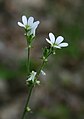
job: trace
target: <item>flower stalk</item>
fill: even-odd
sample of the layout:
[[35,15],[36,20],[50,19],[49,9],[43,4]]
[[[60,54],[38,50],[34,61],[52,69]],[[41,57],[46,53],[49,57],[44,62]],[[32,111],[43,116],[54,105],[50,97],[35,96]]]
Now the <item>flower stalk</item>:
[[[28,52],[27,65],[27,75],[29,75],[30,71],[30,48],[32,48],[28,46],[28,51],[26,52]],[[28,43],[27,42],[27,44],[28,44]]]
[[30,98],[34,85],[31,85],[31,87],[29,87],[29,90],[27,99],[24,109],[22,116],[22,118],[20,119],[24,119],[26,112],[28,112],[27,108],[29,103]]
[[[30,46],[30,42],[28,42],[28,38],[27,33],[26,31],[26,37],[28,49],[27,52],[28,53],[27,58],[27,77],[30,73],[30,51],[31,47]],[[26,102],[22,116],[22,118],[20,119],[24,119],[26,112],[28,112],[27,108],[29,103],[30,98],[33,87],[33,85],[32,85],[29,87],[27,101]]]

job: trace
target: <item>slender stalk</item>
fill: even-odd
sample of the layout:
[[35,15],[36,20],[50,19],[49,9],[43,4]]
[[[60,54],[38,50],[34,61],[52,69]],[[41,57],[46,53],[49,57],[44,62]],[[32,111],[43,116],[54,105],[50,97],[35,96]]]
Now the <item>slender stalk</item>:
[[[21,119],[24,119],[25,115],[27,111],[27,108],[31,95],[34,85],[31,85],[27,99],[24,109],[24,111]],[[40,73],[40,72],[43,67],[45,63],[46,62],[43,62],[37,74],[38,77]],[[28,58],[29,60],[29,57]],[[28,62],[29,62],[29,61],[28,60]],[[29,70],[28,69],[28,71],[29,71]]]
[[29,92],[26,103],[24,109],[23,114],[21,119],[24,119],[25,115],[27,111],[27,108],[29,101],[32,91],[32,90],[34,86],[33,84],[30,88]]
[[[42,64],[38,72],[37,73],[37,77],[38,77],[45,64],[46,62],[47,61],[43,60]],[[51,50],[49,53],[45,58],[46,59],[52,54]]]
[[40,67],[39,71],[38,71],[36,76],[38,77],[45,64],[45,61],[43,61],[41,66]]
[[[27,77],[29,74],[30,73],[30,47],[27,45],[28,46],[28,57],[27,57]],[[27,43],[28,44],[28,43]]]
[[[20,119],[24,119],[25,115],[27,111],[27,108],[31,94],[33,87],[33,86],[32,84],[30,88],[29,86],[29,90],[27,99],[24,109],[22,116],[22,118]],[[27,77],[29,75],[30,71],[30,48],[27,40],[28,51],[27,62]]]
[[[26,103],[25,105],[23,114],[21,119],[24,119],[25,115],[27,111],[27,106],[28,106],[31,95],[32,91],[34,87],[33,83],[29,88],[29,91]],[[28,47],[28,56],[27,69],[27,75],[29,75],[30,71],[30,49],[31,47]],[[37,73],[36,77],[38,78],[39,75],[44,66],[46,62],[47,61],[43,60],[42,64],[38,72]],[[51,50],[48,55],[47,55],[45,59],[46,59],[52,54]],[[27,45],[29,46],[28,43],[27,41]]]

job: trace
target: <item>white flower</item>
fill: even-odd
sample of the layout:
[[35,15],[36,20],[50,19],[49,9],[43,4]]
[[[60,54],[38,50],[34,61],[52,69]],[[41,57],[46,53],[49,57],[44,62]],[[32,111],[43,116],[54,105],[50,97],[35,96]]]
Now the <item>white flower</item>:
[[35,31],[38,26],[40,22],[38,21],[34,22],[34,18],[33,17],[29,17],[28,20],[26,16],[22,16],[22,22],[23,23],[19,22],[18,23],[19,26],[29,30],[30,32],[30,36],[32,33],[35,37]]
[[33,70],[30,74],[30,77],[26,80],[29,81],[33,81],[34,82],[35,77],[37,73],[34,71]]
[[41,71],[42,75],[44,75],[45,77],[46,73],[42,70]]
[[54,37],[53,33],[49,33],[49,36],[50,40],[46,38],[46,41],[50,44],[52,45],[50,46],[61,49],[61,47],[67,47],[68,45],[69,44],[65,42],[63,43],[61,42],[65,39],[61,36],[58,36],[55,40],[55,35]]

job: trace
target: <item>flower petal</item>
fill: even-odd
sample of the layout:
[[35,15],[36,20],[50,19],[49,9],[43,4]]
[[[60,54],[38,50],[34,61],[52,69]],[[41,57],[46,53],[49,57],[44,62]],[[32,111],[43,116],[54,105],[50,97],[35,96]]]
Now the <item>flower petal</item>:
[[42,70],[41,71],[42,75],[44,75],[45,77],[46,73]]
[[51,41],[50,40],[46,38],[46,40],[49,44],[53,45]]
[[58,36],[55,43],[58,45],[65,39],[61,36]]
[[33,17],[29,17],[28,21],[28,25],[31,26],[32,26],[33,22],[34,22],[34,18]]
[[53,33],[49,33],[49,37],[51,42],[54,43],[55,41],[55,35],[54,37]]
[[62,43],[58,45],[61,47],[67,47],[68,45],[68,43]]
[[27,81],[31,81],[33,79],[31,77],[27,79]]
[[38,21],[37,21],[33,23],[32,28],[35,28],[35,30],[38,26],[40,22]]
[[21,27],[26,27],[20,22],[18,22],[18,25]]
[[35,29],[33,28],[32,27],[31,32],[30,34],[34,34],[32,35],[35,36]]
[[27,17],[26,16],[22,16],[22,21],[24,25],[27,25]]
[[60,49],[61,49],[61,47],[56,45],[53,47]]
[[38,24],[41,22],[37,21],[36,22],[35,21],[31,27],[31,35],[32,33],[35,37],[35,33],[37,26],[38,28]]

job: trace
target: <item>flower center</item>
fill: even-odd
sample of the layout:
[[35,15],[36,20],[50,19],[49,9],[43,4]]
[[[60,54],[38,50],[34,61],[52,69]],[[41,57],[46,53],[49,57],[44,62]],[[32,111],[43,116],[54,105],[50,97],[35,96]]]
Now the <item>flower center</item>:
[[53,46],[58,46],[54,41]]
[[30,27],[31,26],[27,25],[24,27],[28,30],[30,30]]

